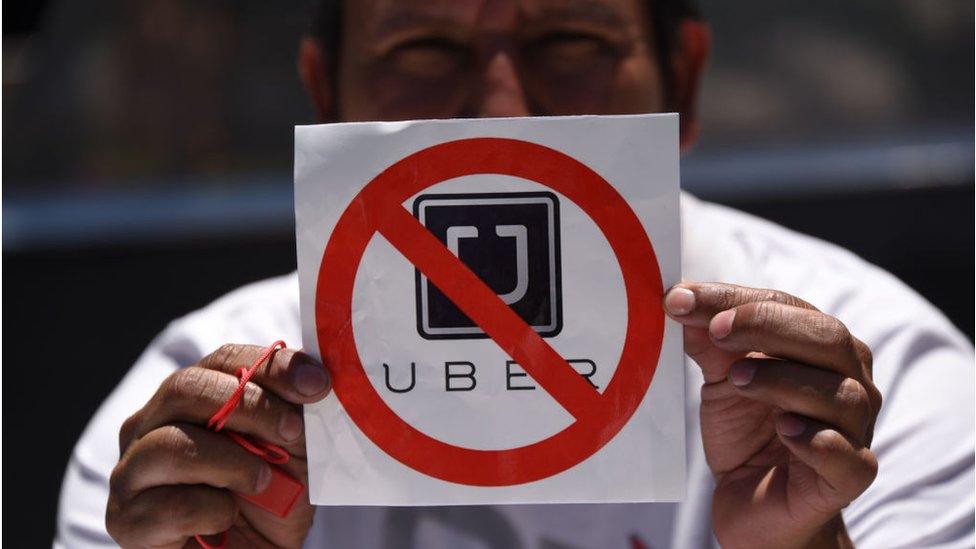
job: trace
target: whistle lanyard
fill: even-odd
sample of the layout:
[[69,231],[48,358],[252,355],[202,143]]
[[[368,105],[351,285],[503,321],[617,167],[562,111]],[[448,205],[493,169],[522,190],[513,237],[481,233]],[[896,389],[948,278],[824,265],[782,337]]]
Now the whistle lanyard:
[[[302,483],[275,465],[283,465],[289,461],[291,455],[280,446],[261,440],[247,437],[236,432],[224,431],[232,440],[249,452],[271,463],[272,478],[267,488],[259,494],[235,494],[265,510],[283,518],[290,512],[305,487]],[[270,365],[275,352],[286,347],[285,342],[279,340],[267,347],[256,361],[248,368],[240,368],[234,374],[241,380],[236,390],[217,412],[208,420],[207,427],[216,432],[220,432],[242,399],[248,383],[259,368],[266,362]],[[205,549],[223,549],[226,545],[229,533],[224,531],[217,546],[208,544],[200,534],[195,536],[196,541]]]

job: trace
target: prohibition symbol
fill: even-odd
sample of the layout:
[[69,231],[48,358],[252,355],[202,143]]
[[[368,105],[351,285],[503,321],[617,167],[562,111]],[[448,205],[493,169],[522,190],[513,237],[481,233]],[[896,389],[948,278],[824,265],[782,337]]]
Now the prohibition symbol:
[[[474,486],[504,486],[522,484],[553,476],[586,460],[616,436],[637,409],[649,388],[657,364],[664,336],[663,285],[654,250],[640,221],[620,194],[596,172],[566,154],[538,144],[506,138],[470,138],[438,144],[409,155],[380,173],[362,189],[342,214],[325,249],[318,275],[315,303],[315,321],[321,355],[332,376],[334,390],[346,412],[367,437],[390,456],[414,470],[445,481]],[[444,180],[475,174],[501,174],[531,180],[560,193],[581,208],[601,228],[620,266],[626,292],[627,314],[626,336],[616,371],[601,395],[484,283],[401,205],[410,197]],[[385,402],[368,379],[357,350],[352,329],[352,298],[356,274],[368,243],[378,232],[447,296],[576,420],[563,430],[537,442],[511,449],[481,450],[452,445],[428,436],[399,417]]]

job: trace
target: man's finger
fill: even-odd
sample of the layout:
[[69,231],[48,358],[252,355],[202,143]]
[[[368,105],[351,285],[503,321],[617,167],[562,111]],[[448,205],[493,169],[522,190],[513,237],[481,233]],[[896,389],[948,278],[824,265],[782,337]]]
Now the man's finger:
[[[195,367],[189,367],[176,372],[164,381],[150,403],[128,421],[121,431],[120,444],[122,453],[132,441],[166,424],[182,422],[206,425],[210,418],[231,396],[239,387],[239,380],[234,376],[222,372]],[[250,381],[245,387],[244,394],[224,427],[231,431],[256,436],[266,441],[283,446],[292,454],[304,456],[303,431],[304,423],[300,407],[283,400],[273,393]]]
[[790,412],[811,418],[836,427],[854,440],[865,442],[873,414],[873,408],[868,391],[859,381],[833,372],[787,361],[772,359],[750,358],[737,361],[730,368],[728,378],[737,393],[748,398],[764,402]]
[[707,328],[698,328],[686,325],[683,330],[684,338],[684,352],[700,366],[705,383],[716,383],[724,381],[727,376],[729,367],[734,361],[744,357],[747,353],[740,353],[730,352],[715,346],[712,342]]
[[110,502],[105,524],[113,538],[125,545],[160,547],[179,547],[194,535],[215,535],[226,531],[232,526],[237,516],[238,510],[234,497],[225,490],[202,485],[162,486],[151,488],[124,502]]
[[860,379],[865,375],[855,341],[844,324],[834,317],[812,310],[769,301],[742,305],[714,316],[709,325],[709,332],[715,346],[733,352],[760,352],[768,356],[790,360],[822,368]]
[[723,283],[705,283],[683,282],[669,289],[664,301],[666,311],[673,319],[687,326],[706,328],[713,316],[723,311],[749,303],[767,301],[780,303],[806,309],[817,310],[812,305],[792,295],[776,290],[751,288]]
[[[326,396],[330,388],[329,376],[323,365],[305,352],[292,349],[281,349],[271,354],[271,363],[262,365],[250,380],[273,392],[285,400],[298,404],[317,402]],[[203,368],[219,371],[233,375],[241,368],[250,367],[262,354],[266,348],[253,345],[228,344],[221,347],[200,361],[197,365]]]
[[203,484],[247,494],[261,493],[271,481],[270,465],[259,457],[250,453],[225,435],[192,424],[173,424],[156,429],[132,443],[128,451],[121,459],[110,479],[114,491],[124,494],[134,494],[155,486],[186,484]]
[[877,459],[869,449],[853,441],[844,435],[819,422],[798,415],[786,413],[776,418],[776,427],[779,438],[796,457],[816,472],[820,478],[818,485],[821,495],[840,509],[861,494],[871,483],[877,475],[878,467]]

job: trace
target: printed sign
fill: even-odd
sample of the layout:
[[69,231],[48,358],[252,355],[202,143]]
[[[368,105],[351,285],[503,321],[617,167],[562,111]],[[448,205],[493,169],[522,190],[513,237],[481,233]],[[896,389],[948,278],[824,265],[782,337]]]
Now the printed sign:
[[398,505],[675,500],[683,495],[684,448],[683,367],[679,328],[666,319],[661,305],[664,289],[679,280],[677,120],[675,115],[342,124],[296,128],[296,212],[304,346],[323,360],[332,375],[334,394],[305,411],[312,503]]

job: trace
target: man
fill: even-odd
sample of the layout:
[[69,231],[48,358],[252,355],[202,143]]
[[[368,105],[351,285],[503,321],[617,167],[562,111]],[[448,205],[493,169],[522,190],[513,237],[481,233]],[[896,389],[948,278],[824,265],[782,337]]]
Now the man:
[[[892,277],[841,250],[750,217],[687,197],[683,197],[683,271],[688,279],[719,283],[685,282],[667,292],[664,304],[670,317],[683,325],[689,377],[689,498],[681,504],[574,505],[429,508],[314,508],[302,500],[286,519],[277,519],[229,493],[258,493],[269,483],[268,465],[204,424],[237,387],[236,370],[249,364],[271,340],[300,341],[295,275],[250,285],[172,324],[149,348],[92,421],[75,450],[63,487],[58,544],[73,547],[117,543],[127,547],[179,547],[193,543],[193,535],[229,532],[230,546],[387,547],[699,547],[717,543],[729,547],[973,545],[973,357],[971,345],[934,309]],[[298,68],[321,121],[680,111],[682,147],[688,148],[696,138],[695,98],[709,46],[708,30],[683,0],[480,0],[443,2],[362,0],[326,4],[316,35],[302,42]],[[286,467],[305,480],[302,404],[319,401],[330,393],[326,371],[305,353],[288,349],[254,377],[227,428],[283,445],[295,457]]]

